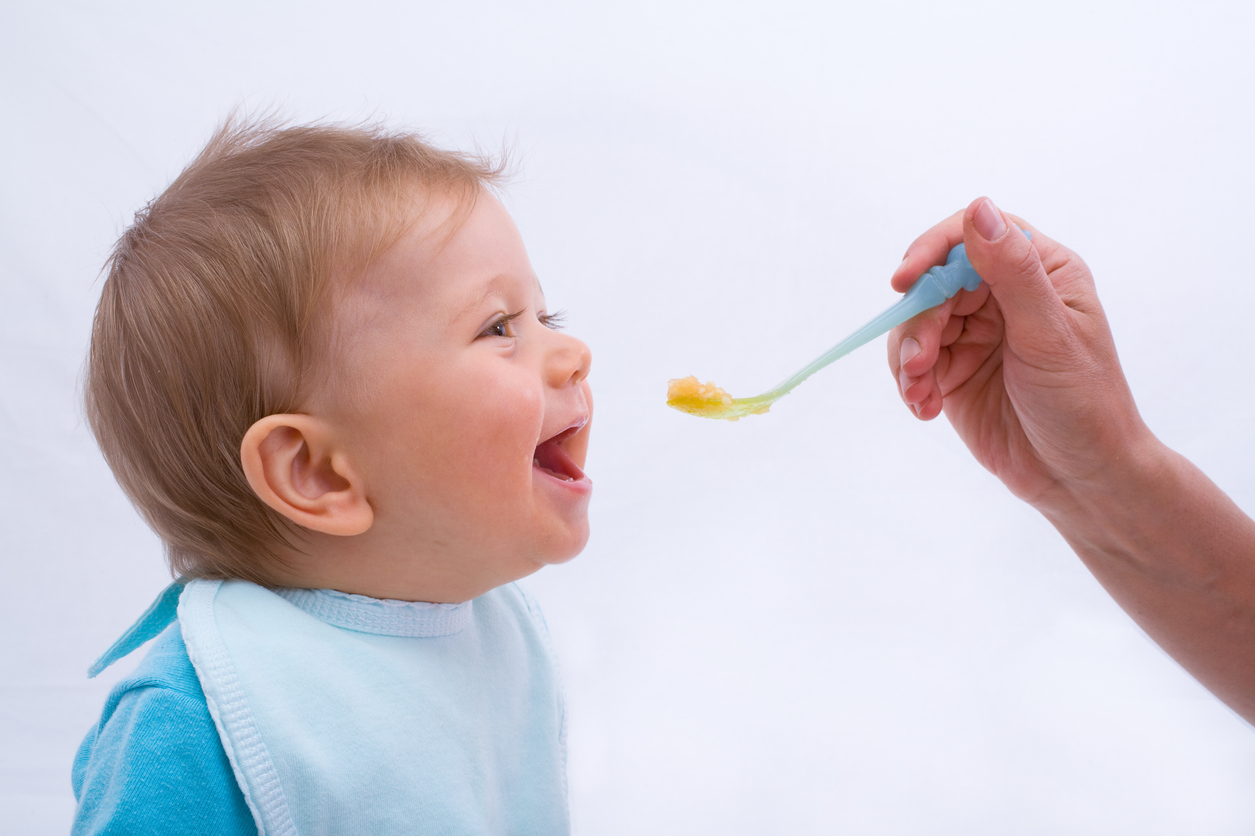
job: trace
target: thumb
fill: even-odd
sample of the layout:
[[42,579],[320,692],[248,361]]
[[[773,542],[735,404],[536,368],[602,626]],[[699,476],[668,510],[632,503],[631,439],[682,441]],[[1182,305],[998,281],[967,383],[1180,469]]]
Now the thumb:
[[976,271],[988,285],[998,303],[1010,334],[1021,334],[1055,320],[1062,314],[1065,306],[1052,284],[1032,243],[996,206],[990,198],[978,198],[963,212],[963,231],[966,253]]

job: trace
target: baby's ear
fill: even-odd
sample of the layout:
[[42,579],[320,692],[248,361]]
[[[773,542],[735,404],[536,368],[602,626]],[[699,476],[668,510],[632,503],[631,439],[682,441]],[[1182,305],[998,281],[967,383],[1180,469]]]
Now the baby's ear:
[[363,533],[373,525],[373,510],[366,498],[365,484],[345,452],[337,443],[331,427],[315,417],[301,414],[280,414],[265,417],[253,424],[246,433],[241,444],[241,463],[248,482],[260,499],[283,516],[302,527],[327,534],[350,536]]

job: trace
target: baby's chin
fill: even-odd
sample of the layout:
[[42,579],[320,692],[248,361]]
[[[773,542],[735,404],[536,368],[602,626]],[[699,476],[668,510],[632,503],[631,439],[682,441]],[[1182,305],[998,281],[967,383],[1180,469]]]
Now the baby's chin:
[[580,555],[584,550],[591,535],[586,513],[582,520],[572,524],[561,544],[551,543],[542,562],[547,565],[559,565],[569,562]]

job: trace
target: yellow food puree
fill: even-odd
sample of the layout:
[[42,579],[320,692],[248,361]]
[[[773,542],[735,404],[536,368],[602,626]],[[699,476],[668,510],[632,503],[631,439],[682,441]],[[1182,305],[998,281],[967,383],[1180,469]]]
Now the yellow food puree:
[[764,405],[751,409],[735,404],[734,399],[724,390],[710,382],[702,384],[694,375],[682,378],[670,380],[668,386],[667,405],[680,411],[700,417],[719,418],[734,421],[747,414],[760,414],[767,411],[768,405]]

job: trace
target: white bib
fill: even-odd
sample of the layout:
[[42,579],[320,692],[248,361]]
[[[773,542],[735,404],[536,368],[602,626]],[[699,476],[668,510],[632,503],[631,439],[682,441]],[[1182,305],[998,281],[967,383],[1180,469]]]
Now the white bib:
[[537,608],[514,583],[457,606],[384,601],[324,590],[269,590],[244,581],[189,581],[179,598],[178,615],[183,637],[234,773],[264,836],[331,834],[564,834],[569,832],[565,776],[565,716],[547,631]]

